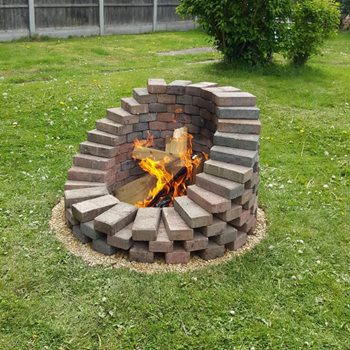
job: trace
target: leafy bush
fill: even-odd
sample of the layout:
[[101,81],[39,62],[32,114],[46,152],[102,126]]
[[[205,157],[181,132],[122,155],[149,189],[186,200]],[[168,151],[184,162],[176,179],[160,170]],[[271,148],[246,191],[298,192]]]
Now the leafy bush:
[[278,51],[278,41],[275,33],[282,34],[283,21],[287,20],[289,6],[289,0],[237,0],[233,1],[227,0],[181,0],[178,9],[179,15],[188,16],[196,16],[199,23],[206,32],[213,37],[217,48],[224,54],[225,61],[230,62],[244,62],[250,64],[265,63],[271,60],[273,52]]
[[215,45],[223,54],[226,62],[243,62],[252,65],[270,62],[274,53],[281,52],[295,64],[300,65],[305,63],[311,55],[317,53],[321,44],[339,27],[339,12],[335,0],[205,0],[180,0],[178,11],[180,15],[197,17],[198,22],[206,32],[214,38]]
[[341,0],[340,3],[340,8],[342,17],[346,17],[344,16],[350,15],[350,0]]
[[339,24],[339,12],[337,3],[333,0],[297,0],[292,7],[291,16],[291,22],[289,32],[284,43],[284,55],[290,59],[295,65],[302,65],[306,63],[310,56],[319,52],[319,48],[324,42],[328,38],[337,31]]

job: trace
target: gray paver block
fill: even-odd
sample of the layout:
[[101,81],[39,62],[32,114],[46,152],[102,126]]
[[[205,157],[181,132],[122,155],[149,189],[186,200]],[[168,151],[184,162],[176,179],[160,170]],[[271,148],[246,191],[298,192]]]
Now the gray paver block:
[[111,195],[106,195],[104,196],[98,197],[81,202],[72,205],[72,209],[74,217],[81,222],[85,222],[93,220],[97,216],[119,203],[118,199]]
[[132,114],[120,107],[115,107],[117,108],[111,108],[107,109],[107,118],[114,121],[114,122],[126,125],[137,123],[139,119],[138,115]]
[[237,231],[233,226],[227,225],[227,227],[225,229],[222,234],[212,237],[210,239],[219,245],[224,245],[228,243],[232,242],[236,239],[237,235]]
[[218,194],[218,195],[228,199],[233,199],[238,197],[242,194],[244,190],[244,186],[241,184],[233,181],[218,177],[205,173],[201,173],[196,175],[196,185],[214,193]]
[[247,150],[214,145],[210,150],[210,159],[244,166],[248,167],[252,167],[258,159],[258,151]]
[[163,220],[167,231],[169,239],[172,241],[179,240],[189,240],[193,238],[193,229],[189,227],[186,223],[176,211],[172,206],[168,208],[162,208],[162,214]]
[[92,242],[92,249],[102,254],[107,255],[109,256],[114,254],[117,252],[117,248],[114,247],[109,245],[104,237],[103,239],[99,238],[101,239],[94,239]]
[[225,246],[223,245],[219,245],[212,241],[210,241],[208,242],[208,246],[206,249],[199,252],[198,251],[198,255],[203,259],[206,260],[210,260],[223,256],[225,252]]
[[80,225],[74,225],[72,229],[73,235],[76,239],[78,239],[81,243],[85,244],[91,242],[91,238],[88,237],[82,233],[80,229]]
[[219,118],[226,119],[258,119],[259,117],[260,112],[259,108],[255,107],[217,107],[216,110],[216,114]]
[[213,218],[212,214],[207,212],[207,211],[186,196],[176,197],[174,201],[174,208],[191,228],[195,228],[205,226],[212,224]]
[[208,174],[216,176],[237,182],[241,183],[245,183],[250,180],[253,174],[253,169],[250,167],[245,167],[240,165],[234,164],[218,161],[212,159],[208,159],[204,164],[204,172]]
[[247,238],[247,233],[239,231],[238,230],[236,239],[234,241],[227,244],[225,245],[226,249],[235,251],[237,250],[246,244]]
[[217,194],[195,185],[187,186],[187,196],[203,208],[210,213],[216,213],[223,212],[227,210],[231,207],[231,203],[229,199],[222,197]]
[[105,239],[106,235],[105,234],[95,230],[94,226],[94,222],[92,219],[91,221],[85,222],[80,224],[80,226],[81,232],[90,238],[94,240],[95,239]]
[[256,134],[256,135],[260,134],[261,130],[261,122],[257,119],[218,119],[217,126],[217,130],[220,132],[236,133],[249,134]]
[[174,242],[169,240],[169,239],[164,223],[161,221],[159,226],[156,240],[152,241],[149,242],[149,250],[152,252],[159,252],[164,253],[173,251],[173,248]]
[[226,229],[227,225],[226,221],[220,220],[219,218],[215,217],[213,219],[213,223],[210,225],[200,228],[196,229],[201,232],[207,237],[211,237],[220,234]]
[[132,247],[133,243],[132,236],[132,227],[133,223],[130,223],[130,224],[126,226],[119,231],[112,235],[108,235],[107,238],[107,243],[110,245],[123,250],[128,250]]
[[221,132],[217,131],[214,135],[213,141],[214,145],[223,146],[234,148],[244,149],[249,150],[257,150],[259,146],[259,139],[260,139],[259,135],[250,134],[232,133]]
[[82,189],[67,190],[64,192],[64,196],[65,206],[66,208],[70,208],[73,204],[81,202],[90,199],[109,194],[107,187],[103,186],[99,186],[101,187],[82,188]]
[[224,221],[229,222],[237,218],[241,215],[242,211],[242,207],[243,206],[232,203],[231,206],[231,207],[228,211],[221,213],[216,214],[217,217]]
[[192,240],[185,241],[183,242],[183,246],[185,250],[190,252],[192,251],[196,251],[206,249],[208,245],[208,237],[204,236],[202,233],[195,231],[194,234],[194,236]]
[[133,224],[132,231],[133,241],[154,241],[157,237],[157,233],[160,221],[161,215],[161,208],[139,208],[135,219]]
[[137,209],[136,207],[130,204],[126,203],[119,203],[95,218],[94,225],[95,229],[108,235],[112,235],[126,226],[133,221],[136,215]]

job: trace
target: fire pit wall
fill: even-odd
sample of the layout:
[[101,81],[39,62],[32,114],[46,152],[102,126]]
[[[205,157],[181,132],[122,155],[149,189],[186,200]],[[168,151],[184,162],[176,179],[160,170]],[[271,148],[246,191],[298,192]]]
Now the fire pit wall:
[[[107,255],[123,253],[131,260],[150,263],[157,257],[163,257],[167,263],[187,263],[193,253],[206,260],[222,256],[226,249],[236,250],[244,245],[249,234],[254,234],[257,215],[257,201],[259,178],[259,137],[261,126],[255,96],[230,86],[219,87],[216,83],[203,82],[194,84],[190,81],[175,81],[167,85],[163,79],[149,79],[147,87],[133,89],[133,97],[121,99],[121,107],[107,109],[106,117],[96,122],[96,129],[88,132],[87,141],[80,143],[80,152],[73,157],[73,165],[68,172],[68,180],[65,185],[65,213],[67,225],[72,228],[73,235],[83,243],[92,242],[92,249]],[[173,130],[185,125],[193,136],[193,151],[209,153],[209,158],[204,164],[203,172],[196,176],[195,184],[188,187],[187,196],[177,197],[172,208],[137,208],[133,205],[121,202],[112,194],[114,190],[144,174],[131,157],[134,139],[147,138],[147,130],[154,134],[155,148],[164,149],[166,136],[172,136]]]

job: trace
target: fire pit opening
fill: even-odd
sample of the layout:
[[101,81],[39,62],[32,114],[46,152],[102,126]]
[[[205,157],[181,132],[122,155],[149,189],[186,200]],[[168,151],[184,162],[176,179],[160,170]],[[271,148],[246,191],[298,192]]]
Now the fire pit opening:
[[236,250],[245,244],[248,234],[254,234],[257,216],[257,201],[259,177],[259,137],[261,125],[255,96],[230,86],[219,87],[216,83],[203,82],[194,84],[190,81],[178,80],[168,84],[162,79],[149,79],[147,88],[134,88],[133,97],[121,99],[121,107],[107,109],[106,117],[96,121],[96,129],[88,132],[87,141],[80,143],[80,151],[73,159],[73,166],[68,172],[68,180],[65,185],[65,209],[66,221],[74,236],[83,243],[92,243],[92,249],[108,255],[125,252],[132,261],[151,262],[157,257],[165,258],[166,263],[187,263],[192,255],[197,255],[206,260],[222,256],[226,249]]

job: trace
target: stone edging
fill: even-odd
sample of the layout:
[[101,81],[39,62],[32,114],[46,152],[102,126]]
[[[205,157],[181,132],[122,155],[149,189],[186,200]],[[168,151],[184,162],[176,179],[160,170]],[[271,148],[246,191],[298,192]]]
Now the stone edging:
[[92,249],[90,244],[84,245],[73,236],[71,230],[66,226],[64,211],[64,201],[62,197],[60,202],[52,209],[52,215],[49,224],[50,230],[54,233],[56,237],[70,253],[80,258],[90,266],[102,266],[114,268],[125,268],[136,272],[148,274],[175,272],[183,273],[213,266],[228,262],[235,257],[243,255],[251,250],[263,240],[267,235],[267,224],[264,211],[258,207],[258,213],[257,224],[253,235],[249,235],[246,244],[238,250],[234,251],[226,250],[224,256],[211,260],[203,260],[197,257],[193,257],[188,264],[179,264],[173,265],[167,264],[163,261],[159,260],[151,264],[147,263],[141,263],[127,260],[127,254],[120,252],[113,256],[107,256]]

